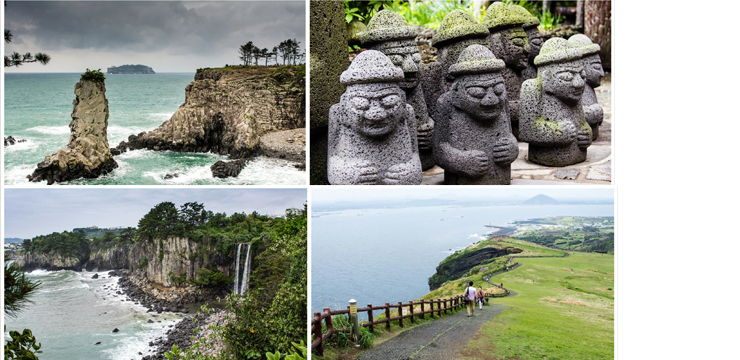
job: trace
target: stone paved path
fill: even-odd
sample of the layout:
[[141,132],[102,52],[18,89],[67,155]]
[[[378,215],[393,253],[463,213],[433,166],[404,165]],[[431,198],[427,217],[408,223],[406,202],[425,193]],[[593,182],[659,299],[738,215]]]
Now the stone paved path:
[[464,309],[455,314],[438,319],[402,332],[393,338],[382,343],[362,353],[355,358],[359,360],[405,360],[409,359],[438,360],[445,360],[457,358],[458,354],[486,322],[490,320],[507,308],[503,305],[490,303],[481,310],[476,309],[474,317],[467,317],[467,311]]

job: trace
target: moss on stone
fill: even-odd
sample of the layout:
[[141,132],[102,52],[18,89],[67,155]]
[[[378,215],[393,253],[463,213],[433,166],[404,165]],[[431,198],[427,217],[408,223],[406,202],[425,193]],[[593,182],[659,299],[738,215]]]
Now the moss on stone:
[[445,16],[439,27],[437,32],[432,39],[432,46],[438,47],[453,40],[458,41],[467,38],[485,38],[489,35],[489,31],[485,26],[478,24],[474,17],[470,14],[461,10],[454,10]]
[[487,10],[482,24],[488,28],[490,32],[498,31],[504,29],[512,27],[521,27],[528,20],[526,15],[514,10],[512,7],[501,2],[494,2]]

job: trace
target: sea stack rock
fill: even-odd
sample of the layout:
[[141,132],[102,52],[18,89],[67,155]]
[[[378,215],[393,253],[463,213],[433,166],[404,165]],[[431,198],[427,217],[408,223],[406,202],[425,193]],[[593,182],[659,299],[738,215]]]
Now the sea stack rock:
[[436,164],[445,169],[445,184],[484,185],[510,185],[511,164],[518,156],[518,144],[511,131],[505,79],[502,73],[505,69],[504,61],[497,59],[489,49],[482,45],[471,45],[461,54],[458,62],[450,67],[449,74],[454,80],[451,90],[443,94],[439,99],[437,105],[434,152]]
[[414,109],[417,125],[419,153],[423,171],[432,168],[434,164],[432,149],[432,142],[434,123],[428,112],[423,90],[420,85],[420,79],[424,77],[422,69],[421,56],[415,40],[417,33],[417,29],[409,25],[401,15],[388,10],[382,10],[372,17],[365,32],[360,35],[363,47],[383,52],[392,62],[395,66],[403,71],[405,78],[400,84],[401,88],[406,92],[406,100]]
[[551,38],[544,43],[540,54],[534,59],[538,70],[538,78],[527,80],[523,83],[520,98],[520,134],[521,140],[529,143],[528,157],[529,161],[546,166],[566,166],[585,161],[588,147],[592,141],[592,131],[585,119],[581,101],[585,85],[585,73],[581,59],[582,53],[580,45],[561,38]]
[[374,50],[367,50],[356,57],[350,66],[340,77],[341,84],[346,86],[346,90],[340,99],[339,103],[332,106],[329,113],[328,180],[332,185],[397,185],[419,185],[423,179],[418,151],[416,121],[413,107],[406,103],[406,94],[398,84],[404,80],[404,74],[402,70],[394,66],[390,59],[381,52]]
[[109,113],[108,102],[105,96],[105,85],[103,80],[81,80],[75,86],[74,92],[77,97],[73,102],[72,120],[69,125],[71,133],[67,147],[56,152],[39,163],[36,170],[26,178],[35,182],[46,180],[48,185],[58,182],[73,180],[79,178],[95,178],[108,173],[118,166],[111,153],[107,137],[107,130]]
[[475,44],[487,46],[486,38],[489,34],[488,29],[482,25],[471,15],[461,10],[454,10],[446,15],[432,39],[432,46],[437,47],[437,61],[425,65],[424,71],[425,76],[422,82],[427,106],[431,108],[430,113],[435,114],[435,107],[440,96],[451,88],[452,79],[448,77],[448,71],[451,66],[456,63],[461,53],[469,46]]
[[591,39],[582,34],[578,34],[571,37],[568,41],[576,46],[580,46],[583,56],[582,60],[586,77],[585,79],[586,83],[582,100],[584,115],[587,123],[591,126],[592,132],[592,140],[597,140],[599,133],[599,126],[602,124],[604,115],[602,107],[599,104],[594,88],[599,87],[601,79],[604,75],[604,72],[599,54],[600,45],[592,43]]

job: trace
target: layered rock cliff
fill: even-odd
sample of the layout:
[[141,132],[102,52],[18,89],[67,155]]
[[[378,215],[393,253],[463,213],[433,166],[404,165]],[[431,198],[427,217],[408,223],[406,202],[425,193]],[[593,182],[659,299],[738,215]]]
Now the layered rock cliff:
[[32,271],[37,269],[41,269],[53,271],[58,270],[66,270],[81,271],[84,267],[85,259],[70,257],[66,257],[54,252],[46,254],[35,252],[37,253],[25,253],[15,262],[22,268],[24,268],[28,271]]
[[442,285],[446,281],[458,278],[466,274],[469,270],[485,261],[496,257],[505,256],[509,254],[519,253],[523,250],[510,247],[487,246],[481,248],[465,251],[454,254],[442,261],[436,269],[436,273],[430,278],[428,283],[431,291],[436,289]]
[[199,69],[193,81],[186,88],[186,100],[170,119],[154,130],[130,136],[128,142],[122,142],[116,149],[121,152],[132,149],[168,150],[182,152],[211,152],[236,158],[245,158],[258,153],[261,136],[268,133],[296,128],[305,126],[305,66],[284,67],[261,67],[210,69]]
[[110,150],[107,137],[107,130],[109,113],[108,102],[105,96],[105,85],[103,81],[89,80],[81,80],[75,86],[74,92],[76,97],[73,103],[74,107],[70,124],[71,134],[67,147],[56,152],[39,163],[33,173],[26,177],[33,182],[45,181],[49,184],[81,178],[94,178],[108,173],[118,166]]

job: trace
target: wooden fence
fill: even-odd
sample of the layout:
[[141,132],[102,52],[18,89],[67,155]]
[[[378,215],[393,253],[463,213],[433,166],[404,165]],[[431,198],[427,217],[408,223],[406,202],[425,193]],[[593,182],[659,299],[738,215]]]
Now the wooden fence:
[[[357,309],[358,314],[362,312],[367,312],[368,317],[368,321],[360,324],[361,327],[369,327],[370,332],[374,332],[374,326],[384,324],[386,329],[390,331],[391,325],[391,321],[398,321],[399,327],[404,327],[404,319],[408,319],[412,325],[417,317],[421,320],[426,319],[426,314],[430,314],[433,320],[436,312],[437,317],[465,306],[464,296],[457,296],[452,298],[432,300],[424,300],[416,302],[410,301],[405,304],[399,301],[397,305],[388,303],[382,306],[374,306],[368,303],[367,307]],[[331,310],[331,308],[324,308],[322,312],[314,312],[314,316],[312,320],[312,332],[314,339],[311,344],[312,354],[323,356],[323,342],[331,338],[330,337],[341,330],[334,329],[332,322],[332,316],[347,314],[351,313],[348,305],[346,310]],[[377,320],[374,317],[374,311],[381,310],[385,315],[385,319]],[[391,318],[391,309],[398,308],[398,316]],[[327,332],[322,335],[322,320],[326,325]],[[403,313],[403,308],[408,308],[409,310],[405,316]],[[414,307],[420,305],[420,310],[415,312]],[[484,300],[487,304],[489,295],[487,294]],[[429,305],[428,309],[424,306]],[[435,303],[437,306],[435,310]]]

